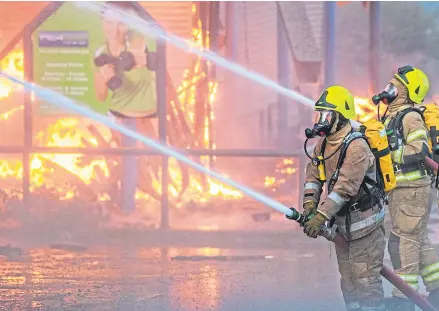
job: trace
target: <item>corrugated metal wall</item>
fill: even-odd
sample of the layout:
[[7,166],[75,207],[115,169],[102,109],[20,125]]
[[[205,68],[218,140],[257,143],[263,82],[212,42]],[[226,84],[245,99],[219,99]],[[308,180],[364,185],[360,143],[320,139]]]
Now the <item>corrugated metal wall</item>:
[[[139,2],[152,17],[170,33],[177,35],[186,39],[190,39],[192,24],[191,1],[173,1],[169,2],[165,1],[144,2]],[[169,44],[167,46],[167,67],[168,71],[171,76],[175,86],[178,86],[182,78],[184,70],[187,69],[190,64],[188,54]]]
[[[227,124],[226,128],[222,129],[219,134],[218,148],[250,148],[259,147],[260,140],[258,136],[259,121],[258,117],[261,110],[267,108],[269,104],[276,101],[276,93],[238,75],[223,72],[226,82],[220,90],[228,93],[218,104],[218,115],[222,118],[219,124]],[[241,2],[236,4],[239,10],[238,31],[237,63],[277,81],[277,15],[275,2]],[[221,23],[225,26],[225,2],[221,2]]]
[[323,51],[324,35],[323,29],[324,23],[324,3],[320,1],[305,1],[304,4],[307,16],[311,26],[314,38],[314,42],[321,53]]
[[[218,115],[227,115],[224,118],[228,125],[225,132],[221,133],[224,148],[248,148],[261,147],[259,133],[259,115],[261,111],[267,110],[269,106],[277,102],[277,94],[272,90],[263,87],[256,83],[232,74],[225,74],[227,85],[227,98],[219,104],[218,110],[224,109],[229,112],[219,111]],[[242,2],[236,4],[239,8],[238,43],[238,51],[237,62],[252,70],[260,73],[277,82],[277,52],[278,47],[277,36],[277,6],[275,2]],[[300,61],[312,61],[317,62],[322,60],[323,38],[323,2],[279,2],[296,58]],[[300,85],[293,62],[291,61],[290,87],[295,89]],[[225,25],[225,4],[221,2],[221,21]],[[302,85],[302,89],[309,93],[315,89],[315,85]],[[293,114],[296,108],[290,107],[289,111]],[[274,110],[273,121],[276,122],[276,110]],[[290,105],[298,105],[292,101]],[[291,60],[293,56],[291,52]]]
[[[244,2],[242,6],[241,17],[239,26],[238,41],[238,57],[237,62],[255,71],[263,74],[272,80],[277,80],[277,17],[276,6],[274,2]],[[237,79],[236,89],[237,101],[252,103],[252,109],[258,109],[264,107],[273,100],[274,92],[265,88],[258,86],[255,83],[241,77]],[[252,92],[243,92],[243,90],[252,90]],[[241,97],[247,93],[245,98]],[[247,108],[248,105],[241,105]]]

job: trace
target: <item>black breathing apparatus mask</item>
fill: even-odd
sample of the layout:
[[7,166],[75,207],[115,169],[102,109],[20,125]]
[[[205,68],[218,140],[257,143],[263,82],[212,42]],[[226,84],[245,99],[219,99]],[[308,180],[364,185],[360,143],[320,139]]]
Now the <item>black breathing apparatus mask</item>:
[[398,95],[398,91],[397,87],[393,84],[389,83],[384,90],[384,91],[372,97],[372,100],[375,105],[377,105],[381,102],[382,102],[387,105],[388,105],[393,102]]
[[314,112],[314,125],[312,129],[308,128],[305,131],[305,135],[308,139],[313,138],[317,136],[323,137],[329,134],[333,125],[334,125],[335,119],[335,112],[331,110],[319,110]]
[[[319,171],[319,178],[322,182],[326,181],[325,167],[324,162],[335,154],[335,152],[325,159],[322,154],[316,157],[312,157],[307,150],[307,144],[308,140],[317,136],[323,137],[329,135],[333,127],[336,120],[336,112],[331,110],[318,110],[314,112],[314,125],[312,129],[308,128],[304,131],[307,138],[304,144],[304,151],[308,158],[312,160],[313,165],[317,166]],[[336,152],[340,149],[341,145],[336,151]]]

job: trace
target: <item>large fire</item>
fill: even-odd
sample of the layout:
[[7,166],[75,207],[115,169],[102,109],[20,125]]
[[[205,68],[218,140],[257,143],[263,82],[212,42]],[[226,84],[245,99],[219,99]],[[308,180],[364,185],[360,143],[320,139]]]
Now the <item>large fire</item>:
[[[31,158],[31,192],[49,191],[64,200],[76,198],[78,187],[83,188],[88,185],[92,186],[95,190],[94,196],[101,201],[110,200],[110,190],[108,186],[113,180],[112,171],[118,171],[118,162],[116,158],[112,157],[85,156],[81,154],[33,154]],[[37,146],[58,147],[80,147],[84,148],[109,147],[114,147],[109,130],[103,126],[93,124],[94,131],[89,131],[91,122],[81,118],[71,117],[59,119],[53,124],[36,134],[34,141]],[[241,193],[222,184],[215,182],[209,178],[195,174],[190,174],[187,181],[176,159],[170,159],[170,173],[169,196],[176,206],[180,206],[187,202],[194,200],[205,202],[214,196],[236,199],[242,197]],[[206,73],[203,68],[203,60],[197,57],[193,62],[193,67],[185,71],[182,82],[176,89],[177,98],[170,101],[170,106],[175,110],[180,109],[190,128],[190,134],[196,135],[197,112],[196,107],[196,98],[198,83],[206,77]],[[207,112],[203,117],[202,139],[198,140],[194,145],[199,148],[215,148],[212,135],[213,107],[217,93],[218,83],[214,81],[209,81],[208,86]],[[267,176],[264,183],[266,187],[275,191],[284,184],[298,170],[297,163],[294,159],[283,159],[276,165],[275,176]],[[16,50],[0,61],[0,68],[6,72],[23,78],[23,54],[22,50]],[[9,181],[13,180],[19,182],[23,175],[22,161],[3,158],[0,162],[0,177]],[[364,122],[376,116],[376,108],[367,98],[355,97],[355,103],[358,115],[358,121]],[[10,97],[13,92],[21,89],[7,81],[0,79],[0,100]],[[191,42],[194,46],[203,47],[203,35],[201,29],[201,23],[198,19],[198,26],[193,28]],[[0,122],[6,122],[23,111],[23,105],[0,113]],[[160,173],[148,175],[157,194],[161,192]],[[149,199],[158,198],[142,189],[137,189],[136,199]],[[216,158],[201,157],[200,162],[209,168]],[[209,47],[208,35],[204,41],[204,46]],[[193,13],[196,14],[197,7],[193,4]],[[207,66],[213,65],[207,61]]]
[[356,109],[357,115],[357,121],[362,122],[362,123],[377,117],[377,108],[369,99],[365,98],[358,97],[354,97],[354,101]]
[[[31,192],[49,192],[58,198],[64,200],[75,198],[79,190],[89,191],[91,196],[101,201],[110,200],[110,193],[115,189],[110,187],[114,182],[114,172],[120,172],[117,157],[111,156],[88,156],[81,154],[33,154],[30,159]],[[115,147],[110,130],[85,119],[76,117],[58,118],[54,124],[50,124],[34,136],[34,144],[39,146],[54,147],[108,148]],[[241,193],[202,175],[194,173],[184,176],[182,169],[174,158],[169,160],[170,171],[169,196],[173,205],[178,207],[189,201],[207,202],[211,197],[218,196],[229,199],[237,199],[242,197]],[[194,67],[186,71],[180,85],[176,90],[178,100],[171,100],[170,105],[173,109],[180,109],[191,133],[193,134],[197,117],[195,107],[195,103],[197,88],[197,82],[206,75],[202,67],[202,60],[197,57]],[[208,82],[208,97],[207,101],[209,113],[204,116],[204,125],[202,138],[196,145],[200,148],[215,148],[212,136],[213,104],[215,100],[218,84],[214,81]],[[19,187],[23,172],[22,161],[3,157],[0,161],[0,177],[11,185],[15,183]],[[0,68],[6,72],[23,78],[23,53],[20,49],[12,52],[0,62]],[[160,172],[152,172],[148,165],[148,183],[152,185],[154,194],[148,193],[144,187],[137,190],[136,198],[149,200],[158,198],[157,194],[161,193]],[[0,101],[8,98],[17,91],[16,87],[4,80],[0,80]],[[21,105],[0,114],[0,122],[7,122],[18,116],[23,109]],[[199,28],[193,28],[193,44],[202,47],[201,24]],[[203,156],[200,160],[203,165],[208,166],[216,159]]]

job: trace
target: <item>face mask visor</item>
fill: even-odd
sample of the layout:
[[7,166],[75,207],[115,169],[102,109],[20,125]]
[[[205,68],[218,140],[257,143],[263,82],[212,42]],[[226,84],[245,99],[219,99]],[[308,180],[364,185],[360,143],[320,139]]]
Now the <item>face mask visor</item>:
[[327,110],[320,110],[314,112],[314,124],[315,124],[326,125],[324,124],[330,125],[332,120],[333,115],[333,111]]
[[387,105],[388,105],[394,101],[398,95],[398,91],[397,87],[393,84],[389,83],[386,87],[381,93],[376,95],[372,97],[372,100],[375,105],[379,105],[380,102],[382,102]]
[[330,131],[333,124],[334,112],[335,111],[325,110],[314,111],[314,123],[313,132],[314,132],[319,136],[323,136],[328,135]]
[[383,98],[382,100],[385,104],[389,104],[393,102],[398,95],[398,90],[396,86],[394,84],[390,83],[389,83],[384,90]]

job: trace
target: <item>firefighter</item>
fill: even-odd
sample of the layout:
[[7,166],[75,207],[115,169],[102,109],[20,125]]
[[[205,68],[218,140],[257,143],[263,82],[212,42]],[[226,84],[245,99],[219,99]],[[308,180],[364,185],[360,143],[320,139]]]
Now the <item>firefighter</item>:
[[[340,86],[331,86],[325,90],[315,104],[315,123],[312,130],[308,129],[306,133],[308,138],[322,136],[316,145],[310,162],[307,166],[303,205],[304,214],[313,217],[305,224],[304,231],[310,238],[316,238],[321,226],[326,222],[333,220],[337,226],[337,230],[345,237],[349,245],[347,250],[336,246],[338,265],[341,276],[341,288],[346,306],[348,311],[372,311],[385,310],[382,282],[380,274],[383,264],[385,241],[383,222],[385,215],[383,205],[384,189],[377,184],[377,168],[375,158],[364,136],[354,132],[349,120],[356,117],[353,97],[348,90]],[[320,203],[320,196],[327,176],[331,178],[326,182],[329,195]]]
[[[384,91],[372,98],[375,104],[382,102],[388,106],[383,121],[387,130],[397,184],[396,188],[389,193],[389,210],[392,226],[388,245],[388,249],[395,272],[411,286],[417,290],[420,275],[430,294],[428,299],[432,305],[439,307],[439,259],[436,251],[430,241],[426,230],[431,207],[430,193],[432,181],[426,166],[425,156],[429,156],[428,140],[429,136],[424,120],[419,110],[414,106],[422,103],[429,89],[429,81],[425,73],[418,69],[411,66],[400,67],[388,84]],[[391,298],[387,303],[389,310],[415,311],[415,305],[394,287]]]

